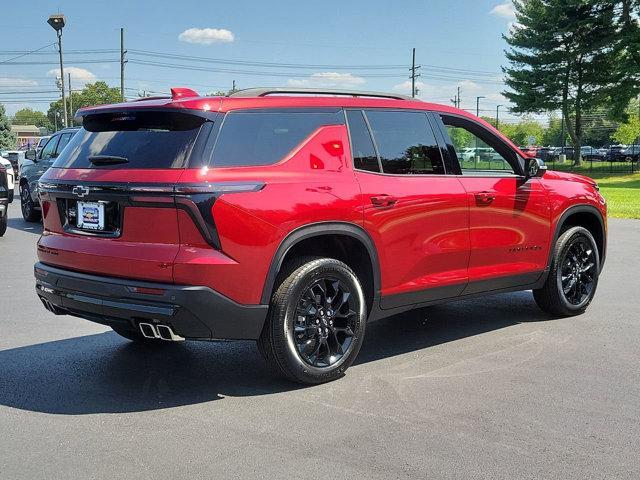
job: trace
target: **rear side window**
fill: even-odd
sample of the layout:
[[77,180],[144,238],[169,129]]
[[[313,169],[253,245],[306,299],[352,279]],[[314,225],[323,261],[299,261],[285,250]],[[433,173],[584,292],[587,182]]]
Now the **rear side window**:
[[[60,168],[122,168],[151,169],[181,168],[185,166],[190,152],[205,118],[184,113],[149,111],[134,111],[123,113],[90,115],[84,118],[83,127],[70,141],[53,166]],[[104,167],[92,164],[89,157],[104,156],[124,157],[128,162]]]
[[73,134],[71,133],[65,133],[60,136],[60,139],[56,149],[57,154],[59,155],[60,153],[69,142]]
[[420,112],[400,111],[368,110],[366,116],[369,121],[378,150],[384,173],[395,174],[444,174],[445,170],[441,152],[425,113]]
[[380,167],[374,145],[371,138],[370,133],[361,111],[347,111],[347,118],[348,120],[354,168],[361,170],[376,172],[380,172]]
[[271,165],[280,161],[306,138],[319,128],[323,126],[344,124],[344,117],[341,110],[331,111],[270,111],[245,111],[228,113],[225,118],[213,153],[212,166],[218,167]]

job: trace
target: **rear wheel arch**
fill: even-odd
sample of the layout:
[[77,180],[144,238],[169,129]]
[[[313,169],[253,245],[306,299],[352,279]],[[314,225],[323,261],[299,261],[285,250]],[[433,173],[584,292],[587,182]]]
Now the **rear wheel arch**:
[[365,230],[355,224],[344,222],[319,222],[301,227],[291,232],[282,240],[271,262],[267,275],[261,299],[261,304],[268,304],[282,274],[295,259],[304,256],[314,255],[336,259],[344,262],[357,274],[365,292],[368,310],[370,312],[379,295],[380,287],[380,273],[378,255],[373,241]]
[[553,238],[551,244],[548,265],[550,265],[553,253],[553,247],[556,243],[558,239],[565,231],[574,226],[580,226],[586,228],[591,234],[595,240],[599,255],[600,263],[600,269],[602,269],[606,253],[606,242],[605,223],[601,212],[595,207],[591,205],[578,205],[567,208],[557,221]]

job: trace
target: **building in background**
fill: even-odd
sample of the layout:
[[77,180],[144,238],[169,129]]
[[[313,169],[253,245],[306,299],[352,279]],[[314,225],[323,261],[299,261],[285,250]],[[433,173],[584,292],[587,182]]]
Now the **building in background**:
[[11,125],[11,131],[17,136],[17,148],[22,150],[23,149],[28,149],[34,147],[38,142],[39,138],[43,135],[40,128],[34,125]]

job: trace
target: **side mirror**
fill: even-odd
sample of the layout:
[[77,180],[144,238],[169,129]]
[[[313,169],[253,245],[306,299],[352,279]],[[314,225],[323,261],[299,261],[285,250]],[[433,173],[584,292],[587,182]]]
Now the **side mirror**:
[[547,167],[542,160],[535,158],[525,158],[525,174],[527,178],[539,178],[543,176],[547,169]]
[[37,154],[35,149],[30,149],[25,152],[25,158],[27,159],[35,162]]

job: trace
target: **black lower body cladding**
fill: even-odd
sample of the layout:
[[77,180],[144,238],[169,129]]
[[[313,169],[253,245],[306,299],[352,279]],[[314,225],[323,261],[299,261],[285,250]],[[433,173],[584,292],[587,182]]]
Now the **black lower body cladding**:
[[167,324],[180,336],[193,339],[257,339],[260,335],[268,309],[267,305],[241,305],[207,287],[164,284],[86,274],[57,268],[37,262],[34,268],[36,280],[36,291],[46,308],[57,314],[68,314],[106,325],[137,330],[139,322]]

